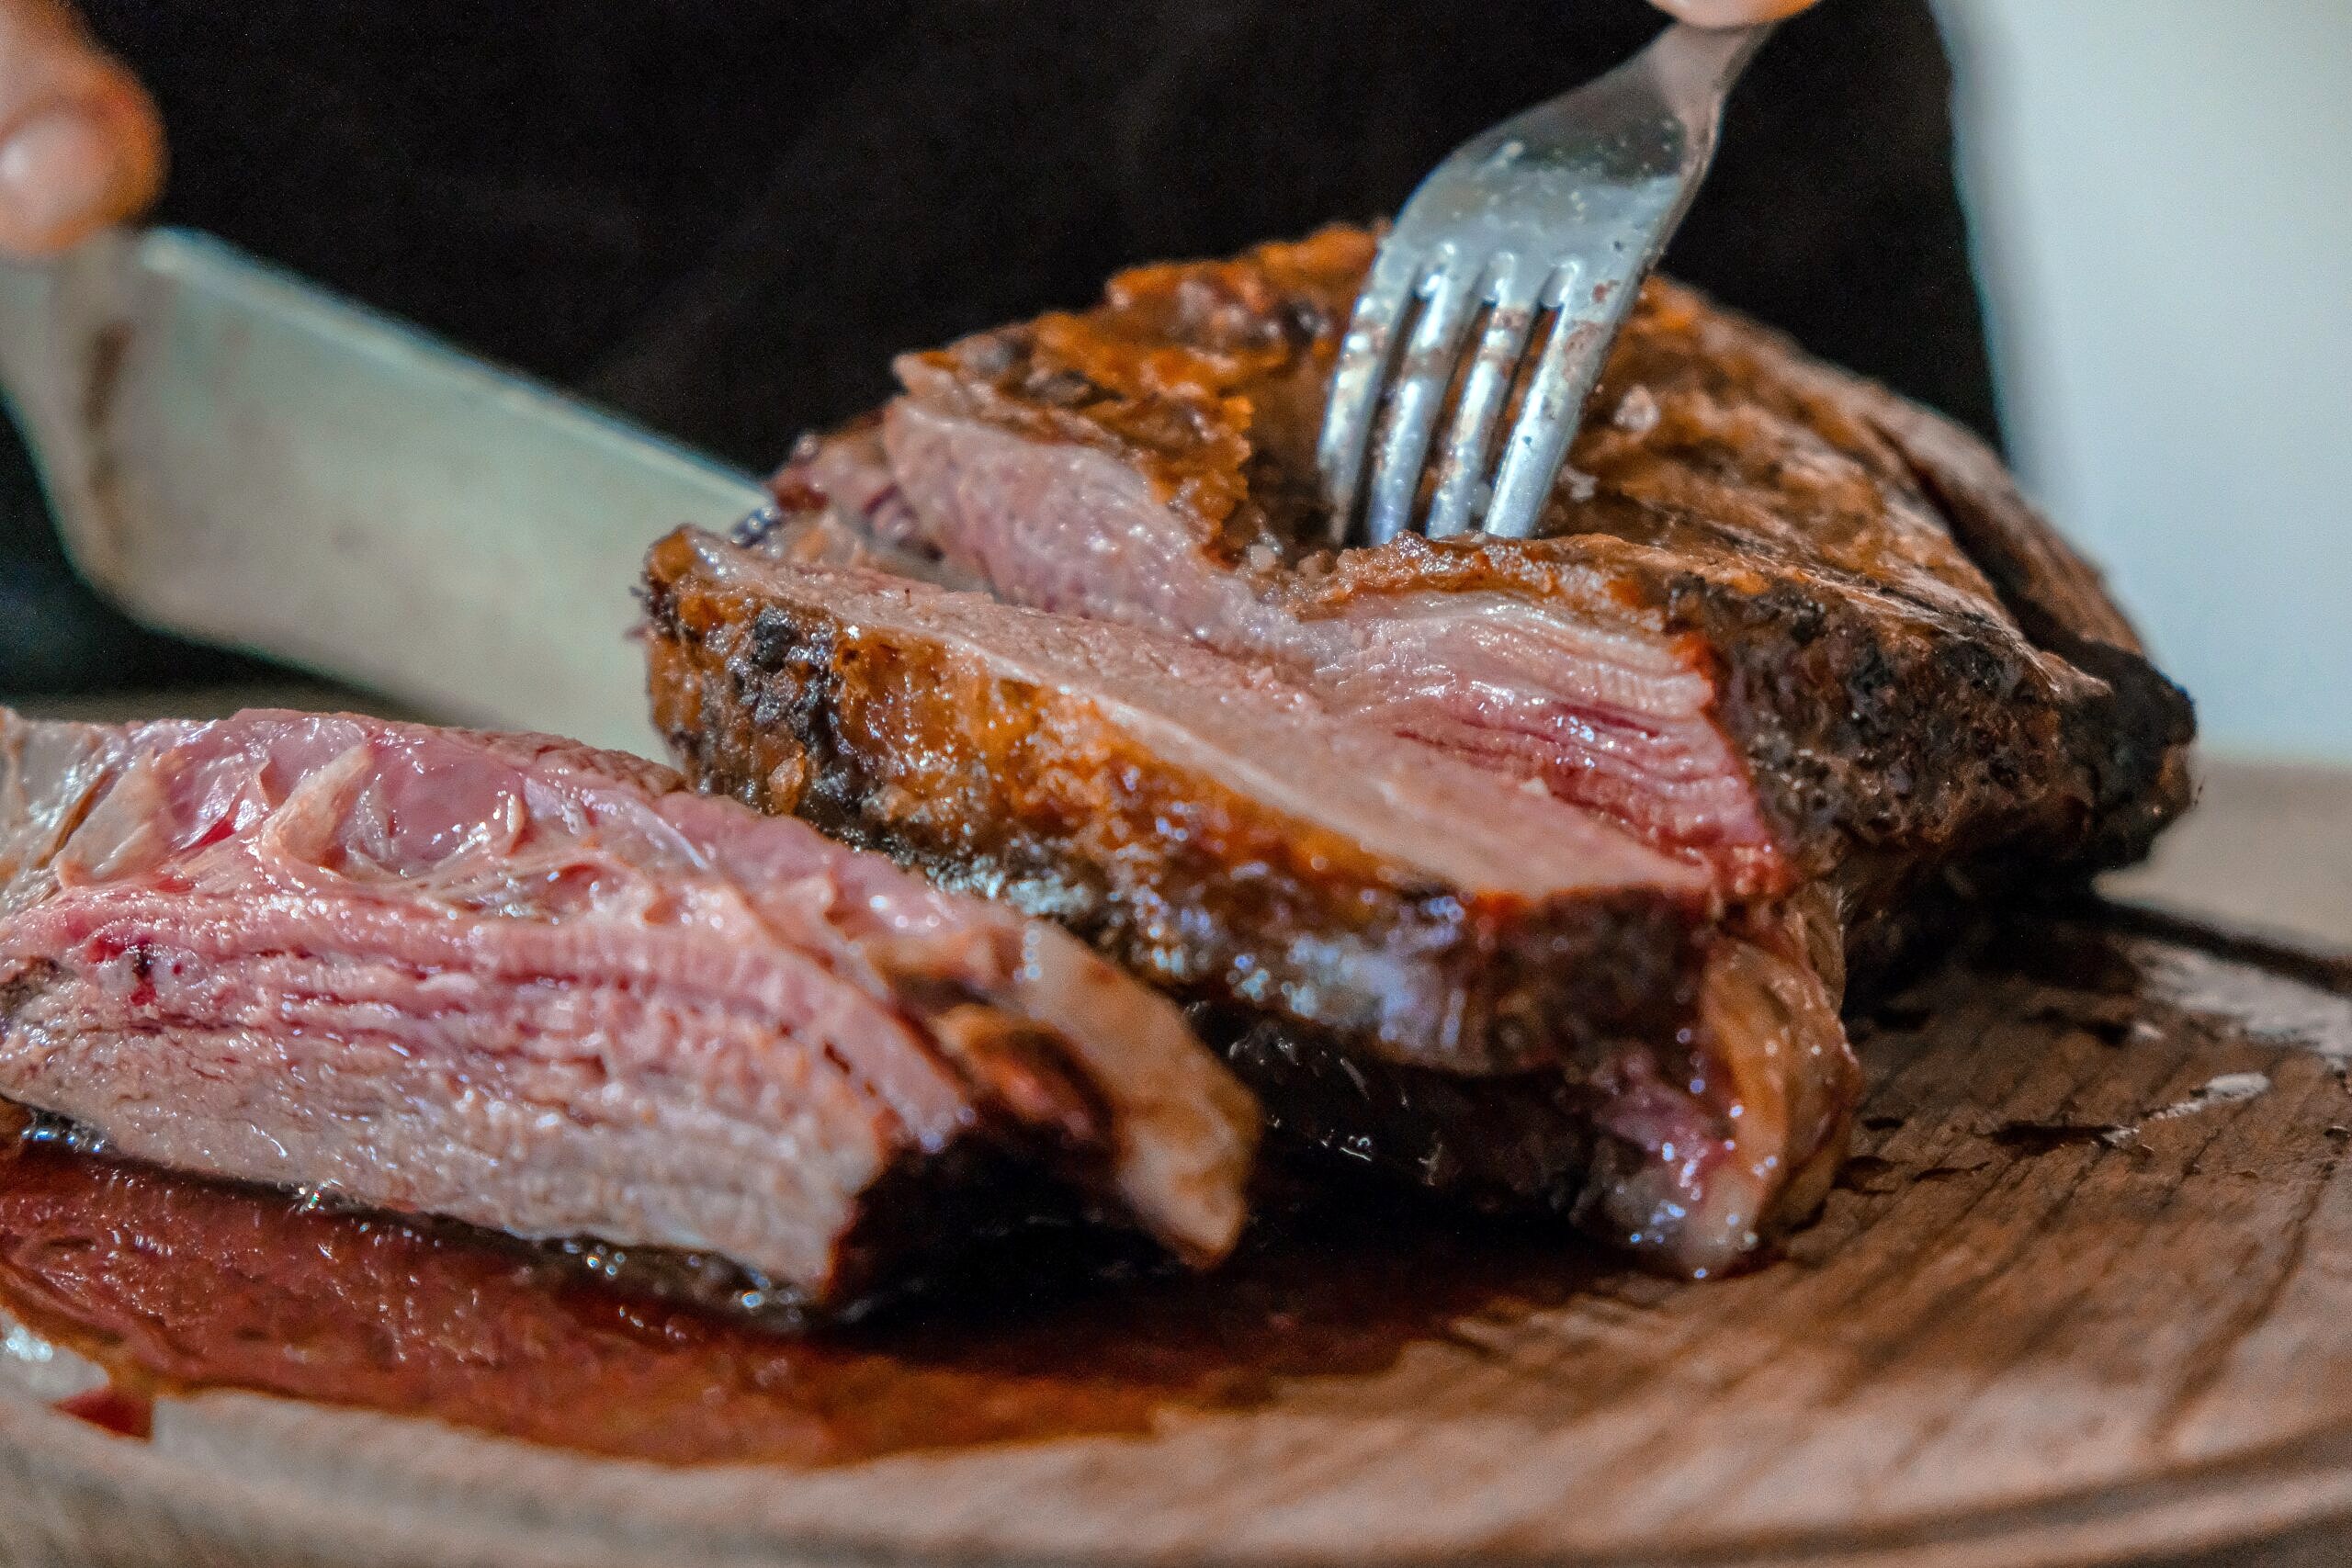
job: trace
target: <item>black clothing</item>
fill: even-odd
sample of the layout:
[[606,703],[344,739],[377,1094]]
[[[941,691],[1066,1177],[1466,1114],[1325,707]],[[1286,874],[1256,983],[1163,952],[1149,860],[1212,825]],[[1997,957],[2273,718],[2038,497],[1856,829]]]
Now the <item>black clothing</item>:
[[[144,75],[164,111],[175,163],[161,218],[199,226],[754,468],[775,463],[797,432],[866,408],[888,393],[890,354],[1093,295],[1107,274],[1136,260],[1214,253],[1393,209],[1447,149],[1502,116],[1595,73],[1638,48],[1661,19],[1639,0],[1117,0],[1082,6],[1031,0],[840,0],[755,6],[734,0],[536,0],[500,8],[420,0],[401,6],[265,0],[227,7],[160,0],[91,0],[92,26]],[[1833,0],[1784,26],[1738,89],[1715,172],[1668,257],[1668,269],[1836,358],[1991,431],[1992,389],[1952,173],[1945,63],[1925,0]],[[22,498],[0,529],[0,687],[166,673],[118,627],[64,604]]]

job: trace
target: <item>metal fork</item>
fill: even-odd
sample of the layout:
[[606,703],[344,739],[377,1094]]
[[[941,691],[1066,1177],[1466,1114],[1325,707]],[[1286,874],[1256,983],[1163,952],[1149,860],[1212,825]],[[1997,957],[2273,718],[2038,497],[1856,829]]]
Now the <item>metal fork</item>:
[[[1711,30],[1676,23],[1634,58],[1595,81],[1503,122],[1458,149],[1419,186],[1381,245],[1342,345],[1318,447],[1335,546],[1385,542],[1410,526],[1436,424],[1460,372],[1451,426],[1438,449],[1434,492],[1422,532],[1438,538],[1478,529],[1509,539],[1532,536],[1608,349],[1712,161],[1724,98],[1770,26]],[[1502,412],[1521,381],[1526,390],[1490,481],[1488,454]],[[1521,365],[1538,321],[1558,313],[1532,371]],[[1381,424],[1361,535],[1353,529],[1376,420]],[[1468,337],[1482,313],[1487,322],[1464,373],[1461,365]],[[1420,308],[1398,353],[1398,333],[1416,300]]]

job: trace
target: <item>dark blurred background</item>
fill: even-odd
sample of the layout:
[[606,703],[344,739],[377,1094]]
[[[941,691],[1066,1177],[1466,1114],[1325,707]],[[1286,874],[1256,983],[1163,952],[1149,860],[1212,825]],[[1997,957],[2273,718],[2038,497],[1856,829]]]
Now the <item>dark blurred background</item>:
[[[92,25],[155,92],[172,141],[173,172],[160,218],[205,229],[755,469],[774,465],[799,430],[841,419],[886,395],[890,353],[1092,296],[1109,272],[1137,260],[1211,253],[1392,210],[1450,147],[1500,118],[1623,60],[1662,24],[1640,0],[964,0],[960,3],[540,0],[495,9],[451,1],[90,0]],[[1994,394],[1954,177],[1948,67],[1926,0],[1833,0],[1787,25],[1740,85],[1715,172],[1668,259],[1670,270],[1841,361],[1994,434]],[[137,633],[72,581],[19,453],[0,454],[0,693],[215,681],[251,671],[234,660]]]

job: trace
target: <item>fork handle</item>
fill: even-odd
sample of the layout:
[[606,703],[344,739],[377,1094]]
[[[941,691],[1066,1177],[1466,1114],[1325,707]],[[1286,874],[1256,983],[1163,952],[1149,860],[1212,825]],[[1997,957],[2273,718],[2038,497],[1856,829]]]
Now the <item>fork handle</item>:
[[1714,130],[1725,96],[1756,52],[1775,29],[1776,22],[1766,21],[1735,27],[1715,28],[1683,22],[1668,28],[1638,57],[1640,65],[1650,74],[1662,98],[1694,136],[1712,152]]

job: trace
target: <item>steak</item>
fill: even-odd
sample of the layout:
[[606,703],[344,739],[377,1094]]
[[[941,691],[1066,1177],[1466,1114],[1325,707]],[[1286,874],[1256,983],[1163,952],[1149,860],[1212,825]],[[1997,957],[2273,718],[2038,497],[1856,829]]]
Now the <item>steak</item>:
[[24,721],[0,709],[0,1096],[82,1124],[119,1153],[175,1168],[301,1189],[370,1206],[444,1215],[532,1238],[584,1238],[723,1258],[791,1299],[837,1305],[870,1286],[906,1247],[956,1234],[944,1216],[1019,1193],[1131,1220],[1195,1263],[1219,1258],[1237,1237],[1258,1117],[1250,1096],[1190,1033],[1174,1008],[1054,928],[935,887],[797,823],[691,793],[668,769],[553,740],[275,712],[114,728]]
[[1648,845],[1600,817],[1417,739],[1333,712],[1274,671],[1154,633],[1023,609],[858,566],[778,559],[683,529],[652,551],[648,592],[654,716],[694,776],[918,867],[937,882],[1056,919],[1194,1006],[1195,1019],[1270,1095],[1285,1128],[1487,1201],[1538,1199],[1570,1210],[1611,1237],[1699,1270],[1718,1267],[1816,1192],[1855,1088],[1854,1066],[1801,923],[1786,909],[1722,912],[1704,866]]
[[1596,817],[1435,750],[1332,715],[1279,677],[1180,641],[933,589],[873,571],[785,565],[684,530],[656,548],[650,566],[657,725],[678,740],[697,776],[737,780],[733,794],[765,811],[797,812],[831,834],[890,844],[933,877],[1056,915],[1142,973],[1183,988],[1219,976],[1352,1047],[1422,1065],[1495,1072],[1557,1062],[1612,1034],[1671,1027],[1684,1001],[1681,961],[1710,897],[1705,873]]
[[1172,632],[1286,668],[1333,704],[1541,784],[1712,864],[1728,895],[1754,898],[1826,879],[1865,904],[1888,904],[1932,871],[1996,848],[2042,871],[2129,860],[2186,800],[2187,700],[2152,670],[2092,573],[2022,502],[1990,455],[1968,434],[1665,283],[1650,284],[1614,350],[1538,541],[1424,540],[1332,554],[1312,462],[1324,389],[1374,239],[1334,230],[1227,262],[1147,267],[1114,279],[1102,307],[1001,330],[899,362],[908,392],[887,410],[881,441],[900,538],[1009,601]]
[[[1850,967],[1877,970],[1962,898],[2078,882],[2136,855],[2187,801],[2188,702],[2147,663],[2126,621],[1973,437],[1664,282],[1649,286],[1615,350],[1537,540],[1421,539],[1334,552],[1312,459],[1325,388],[1373,237],[1335,230],[1227,261],[1148,267],[1117,277],[1095,310],[1050,315],[899,362],[905,393],[876,416],[806,444],[775,482],[778,504],[728,544],[689,532],[658,546],[648,570],[656,716],[696,784],[809,819],[933,875],[1058,919],[1182,998],[1290,1134],[1481,1201],[1564,1207],[1605,1236],[1703,1271],[1806,1211],[1826,1187],[1858,1079],[1835,1012]],[[1375,884],[1464,914],[1461,926],[1399,921]],[[1412,971],[1360,963],[1439,932]],[[1553,976],[1516,954],[1572,931]],[[1448,807],[1393,788],[1442,776]]]

